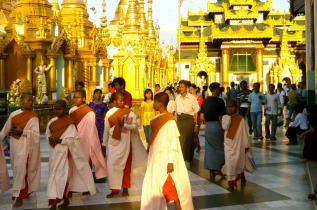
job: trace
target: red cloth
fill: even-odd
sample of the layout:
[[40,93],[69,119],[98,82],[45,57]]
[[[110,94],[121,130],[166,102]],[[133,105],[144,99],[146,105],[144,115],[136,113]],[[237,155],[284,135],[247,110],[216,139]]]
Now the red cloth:
[[115,93],[115,89],[113,88],[111,88],[110,92],[111,94]]
[[229,187],[233,186],[237,187],[237,183],[240,179],[241,181],[241,174],[239,174],[238,176],[237,174],[236,180],[228,181],[228,183]]
[[[132,145],[130,141],[130,153],[129,153],[125,168],[124,167],[122,183],[122,188],[130,188],[131,186],[131,177],[132,161]],[[120,189],[111,189],[113,193],[118,194],[120,191]]]
[[164,185],[163,186],[163,194],[165,198],[167,203],[172,202],[170,201],[175,201],[179,199],[177,193],[177,191],[172,178],[170,174],[169,174]]
[[[124,93],[125,100],[124,105],[130,106],[128,107],[131,108],[132,106],[132,95],[127,91],[122,92]],[[114,99],[113,95],[112,93],[109,103],[113,103]]]

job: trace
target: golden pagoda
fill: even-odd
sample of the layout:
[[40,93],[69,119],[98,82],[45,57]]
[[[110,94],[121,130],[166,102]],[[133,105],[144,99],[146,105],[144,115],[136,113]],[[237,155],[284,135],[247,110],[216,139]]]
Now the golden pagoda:
[[[272,0],[268,0],[264,2],[257,0],[217,0],[216,3],[207,2],[207,12],[200,11],[195,13],[188,11],[188,18],[181,18],[181,34],[180,38],[181,48],[181,71],[182,79],[186,79],[197,82],[203,74],[210,78],[208,83],[216,81],[226,87],[232,81],[239,83],[244,80],[251,84],[257,81],[263,84],[265,91],[270,82],[276,83],[281,80],[275,80],[272,72],[272,68],[277,68],[275,64],[281,62],[285,65],[286,60],[278,60],[282,55],[282,47],[286,47],[290,56],[301,70],[293,70],[286,70],[282,73],[283,77],[288,77],[292,79],[292,84],[306,78],[299,75],[305,74],[305,16],[297,17],[291,21],[289,12],[275,11],[272,6]],[[204,57],[207,64],[211,60],[215,70],[208,74],[206,65],[201,63]],[[202,42],[205,42],[207,56],[201,53]],[[203,67],[199,70],[197,61]],[[178,61],[178,53],[173,57]],[[283,28],[285,28],[285,34],[283,35]],[[282,42],[284,39],[284,46]]]
[[[168,55],[163,55],[158,34],[159,27],[155,30],[152,17],[152,0],[148,0],[148,17],[146,17],[144,0],[120,0],[115,13],[114,19],[107,25],[106,8],[106,0],[100,1],[101,5],[94,6],[102,6],[101,22],[100,27],[89,21],[87,9],[87,0],[52,0],[51,4],[48,0],[1,0],[0,5],[0,89],[10,90],[11,84],[18,79],[22,80],[26,78],[31,83],[33,95],[38,96],[38,103],[50,102],[64,97],[66,90],[70,93],[75,90],[75,82],[83,81],[87,95],[87,100],[91,101],[93,91],[97,86],[101,86],[104,92],[107,92],[107,86],[112,79],[121,76],[125,78],[127,85],[127,90],[131,92],[134,99],[142,99],[144,88],[153,87],[155,83],[168,84],[168,72],[174,72],[174,58]],[[175,78],[169,77],[171,83]]]

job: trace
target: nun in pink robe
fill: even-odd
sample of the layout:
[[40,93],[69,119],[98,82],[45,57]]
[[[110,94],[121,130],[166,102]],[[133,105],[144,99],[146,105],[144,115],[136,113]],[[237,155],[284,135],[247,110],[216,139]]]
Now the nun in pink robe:
[[[9,133],[14,122],[12,121],[17,121],[25,119],[24,123],[26,127],[23,127],[23,134],[19,137],[11,136],[10,141],[10,155],[11,165],[13,173],[13,199],[17,198],[24,199],[28,197],[31,193],[40,189],[41,166],[40,147],[40,140],[39,119],[33,111],[29,110],[23,111],[20,109],[13,112],[9,117],[5,125],[0,133],[0,141],[2,141]],[[3,164],[1,161],[1,168],[3,168]]]
[[95,119],[96,119],[94,111],[87,105],[84,105],[72,107],[69,112],[70,113],[70,117],[76,124],[78,130],[78,134],[85,154],[88,160],[92,162],[95,166],[95,174],[97,179],[103,178],[107,176],[107,171],[105,159],[102,153],[101,147],[100,143],[97,129],[95,123]]

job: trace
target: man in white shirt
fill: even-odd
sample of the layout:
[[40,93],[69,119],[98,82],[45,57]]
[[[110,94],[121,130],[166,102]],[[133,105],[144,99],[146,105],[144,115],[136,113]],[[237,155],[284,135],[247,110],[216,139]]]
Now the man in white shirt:
[[[277,123],[277,118],[281,113],[281,104],[279,98],[279,96],[274,92],[275,90],[275,86],[274,84],[270,84],[269,87],[269,93],[265,95],[267,103],[266,102],[264,114],[265,118],[265,124],[266,140],[276,140],[275,133],[276,135]],[[272,121],[271,130],[270,132],[270,124]]]
[[193,159],[194,151],[195,147],[194,142],[194,132],[198,132],[198,122],[193,120],[197,118],[197,114],[200,108],[198,103],[195,97],[191,94],[186,91],[189,87],[189,82],[182,79],[179,83],[179,88],[180,94],[176,96],[175,105],[175,110],[177,118],[177,122],[180,133],[180,142],[184,159],[186,161],[192,163]]
[[309,127],[308,122],[306,115],[302,114],[302,108],[299,106],[298,106],[294,108],[294,109],[296,116],[294,122],[291,123],[285,135],[287,136],[290,142],[286,145],[297,145],[297,135],[300,135],[307,130],[308,130]]

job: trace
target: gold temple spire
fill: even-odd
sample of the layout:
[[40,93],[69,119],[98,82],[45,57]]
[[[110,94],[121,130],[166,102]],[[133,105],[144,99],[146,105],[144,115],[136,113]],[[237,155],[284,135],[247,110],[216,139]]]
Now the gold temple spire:
[[127,12],[129,1],[130,0],[120,0],[120,1],[116,8],[115,15],[113,19],[110,23],[110,25],[121,25],[119,24],[120,22],[120,17],[123,20],[125,20]]
[[142,33],[144,36],[148,36],[148,27],[145,14],[144,5],[144,0],[140,0],[139,5],[140,22],[140,26],[142,31]]
[[155,27],[157,38],[159,40],[160,31],[160,27],[157,19],[157,23]]
[[102,10],[103,14],[101,18],[101,26],[102,28],[106,28],[107,26],[106,10],[106,2],[107,1],[103,0],[102,5],[103,10],[102,8]]
[[148,24],[149,36],[151,39],[155,39],[156,38],[155,35],[155,31],[153,23],[152,14],[152,6],[153,0],[148,0]]
[[59,1],[57,0],[52,0],[51,5],[52,5],[52,9],[55,14],[58,15],[59,11],[60,13],[60,8]]
[[129,0],[129,3],[127,12],[126,16],[125,25],[124,27],[125,31],[124,33],[135,33],[135,34],[139,33],[140,28],[140,24],[139,15],[137,9],[138,5],[136,4],[138,3],[137,0]]

